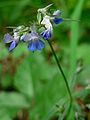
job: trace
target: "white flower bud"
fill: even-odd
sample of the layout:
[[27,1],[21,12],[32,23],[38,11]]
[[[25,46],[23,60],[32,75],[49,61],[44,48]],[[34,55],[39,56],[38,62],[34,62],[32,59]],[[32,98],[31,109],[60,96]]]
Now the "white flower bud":
[[50,16],[48,16],[46,15],[43,19],[41,23],[43,25],[45,25],[46,29],[48,29],[52,30],[52,25],[50,21]]

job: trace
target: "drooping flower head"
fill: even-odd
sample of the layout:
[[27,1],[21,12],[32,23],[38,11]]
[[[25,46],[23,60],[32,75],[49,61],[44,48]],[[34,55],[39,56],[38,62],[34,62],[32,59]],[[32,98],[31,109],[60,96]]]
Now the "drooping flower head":
[[[10,51],[12,50],[18,45],[19,41],[29,42],[28,49],[32,51],[38,50],[42,50],[45,46],[44,42],[41,40],[41,36],[46,40],[47,40],[52,37],[53,31],[53,21],[56,24],[60,24],[58,23],[62,22],[63,19],[60,17],[59,16],[61,15],[61,11],[59,10],[54,11],[52,15],[49,11],[49,8],[53,5],[51,4],[43,8],[39,9],[38,10],[37,18],[38,22],[39,23],[35,22],[38,24],[38,28],[39,28],[37,31],[36,29],[36,25],[34,24],[31,28],[30,26],[26,27],[23,25],[16,27],[14,27],[12,35],[8,33],[4,35],[4,38],[3,39],[5,43],[10,43],[9,50]],[[39,30],[41,27],[42,29],[42,25],[44,28],[45,29],[41,31],[40,35],[39,34],[40,31]],[[39,32],[37,32],[38,30]]]
[[58,17],[61,15],[62,11],[58,10],[57,10],[55,11],[54,11],[52,15],[54,16],[50,18],[52,19],[52,21],[56,24],[58,24],[62,22],[63,20],[63,18]]
[[23,30],[24,26],[19,26],[13,29],[13,35],[9,34],[10,33],[5,34],[3,39],[5,43],[11,43],[9,47],[9,51],[12,51],[17,45],[19,41],[20,36],[20,32]]
[[30,42],[28,46],[28,49],[32,51],[38,50],[42,50],[45,46],[44,42],[41,40],[40,41],[40,36],[39,35],[36,31],[32,29],[31,33],[28,33],[24,36],[23,41],[28,42]]
[[[49,15],[50,13],[47,12],[47,10],[51,7],[52,4],[50,4],[49,6],[47,6],[45,8],[39,9],[38,12],[41,12],[43,16],[42,22],[41,19],[40,20],[41,21],[41,25],[44,25],[45,28],[45,30],[41,32],[41,34],[45,40],[47,40],[52,37],[52,34],[53,34],[53,25],[52,25],[51,21],[53,21],[55,24],[59,24],[60,22],[62,22],[63,19],[58,17],[61,15],[61,11],[59,10],[54,11],[52,15]],[[48,9],[46,9],[47,7]],[[41,17],[40,18],[41,18]]]

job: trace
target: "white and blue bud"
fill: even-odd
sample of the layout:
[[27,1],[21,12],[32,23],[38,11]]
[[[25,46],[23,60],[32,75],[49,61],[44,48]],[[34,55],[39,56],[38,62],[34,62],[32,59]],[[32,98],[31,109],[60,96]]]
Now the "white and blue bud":
[[45,29],[42,33],[41,31],[41,34],[44,38],[46,40],[50,38],[51,38],[53,32],[53,28],[51,23],[50,20],[50,16],[48,16],[46,15],[43,19],[41,23],[41,24],[45,26],[46,30]]
[[45,25],[45,28],[48,29],[53,29],[52,25],[50,21],[50,16],[46,16],[48,15],[44,16],[43,20],[41,22],[42,25]]
[[57,10],[53,12],[53,16],[57,17],[61,15],[62,11],[61,10]]

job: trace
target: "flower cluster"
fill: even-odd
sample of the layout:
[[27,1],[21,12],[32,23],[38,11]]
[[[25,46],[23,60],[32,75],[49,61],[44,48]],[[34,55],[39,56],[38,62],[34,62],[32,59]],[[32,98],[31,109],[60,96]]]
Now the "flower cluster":
[[[61,11],[59,10],[54,11],[51,15],[50,11],[49,13],[48,10],[52,4],[49,5],[44,8],[38,9],[37,20],[36,24],[35,22],[30,28],[30,26],[28,27],[24,26],[24,25],[16,27],[13,28],[13,30],[12,35],[8,33],[4,35],[4,38],[3,39],[5,43],[10,43],[9,50],[10,51],[11,51],[19,44],[17,43],[24,42],[28,42],[28,48],[30,51],[41,50],[45,47],[45,43],[44,43],[43,39],[46,40],[47,40],[52,37],[53,31],[53,23],[58,24],[64,20],[58,16],[62,15],[61,14]],[[39,30],[41,30],[39,29],[43,27],[44,29],[44,30],[40,32]]]

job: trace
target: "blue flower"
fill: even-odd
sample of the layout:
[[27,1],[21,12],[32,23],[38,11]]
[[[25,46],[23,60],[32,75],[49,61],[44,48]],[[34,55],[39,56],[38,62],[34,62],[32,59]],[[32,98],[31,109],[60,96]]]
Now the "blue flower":
[[51,39],[52,34],[52,30],[48,29],[44,30],[46,31],[41,32],[41,35],[45,38],[43,39],[48,40],[50,37]]
[[44,42],[39,39],[37,40],[31,41],[29,45],[28,44],[28,49],[32,51],[38,50],[42,50],[45,46]]
[[61,18],[56,18],[56,17],[52,19],[55,24],[58,24],[62,22],[64,20]]
[[12,36],[8,33],[6,34],[5,34],[3,39],[5,43],[11,43],[9,47],[9,51],[13,50],[17,45],[17,40]]
[[30,42],[28,46],[28,49],[32,51],[38,50],[42,50],[45,46],[44,42],[41,40],[40,39],[39,35],[37,35],[39,34],[33,31],[30,33],[28,33],[24,36],[23,41],[28,42],[29,41]]

